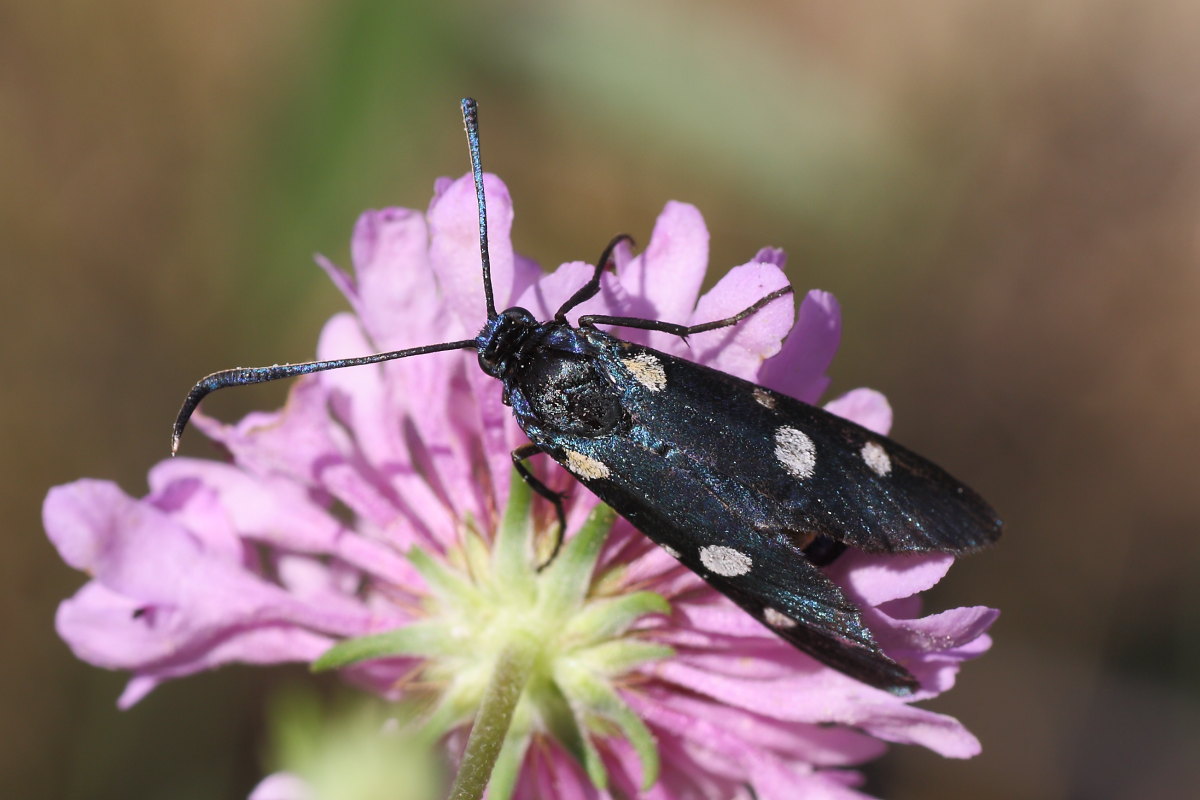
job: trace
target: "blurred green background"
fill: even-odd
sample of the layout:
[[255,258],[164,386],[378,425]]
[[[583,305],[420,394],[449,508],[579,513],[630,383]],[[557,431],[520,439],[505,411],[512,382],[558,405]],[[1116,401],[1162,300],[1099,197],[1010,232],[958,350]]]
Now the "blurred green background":
[[[9,550],[0,561],[0,622],[6,640],[0,686],[0,774],[8,798],[242,798],[262,773],[264,704],[279,681],[302,679],[301,670],[233,668],[168,685],[125,714],[113,708],[123,678],[76,662],[52,631],[54,607],[83,581],[59,561],[40,529],[39,504],[48,486],[83,476],[111,477],[140,494],[147,467],[166,454],[168,424],[191,380],[212,368],[308,358],[323,318],[344,304],[310,260],[315,250],[346,263],[349,230],[361,209],[390,204],[424,208],[435,177],[467,170],[456,99],[467,93],[480,98],[486,166],[506,179],[516,202],[516,247],[547,265],[594,256],[613,233],[626,230],[643,242],[666,199],[695,202],[709,221],[714,270],[743,262],[766,243],[786,247],[796,285],[833,290],[845,309],[845,346],[834,367],[835,392],[867,384],[887,392],[897,412],[896,435],[976,486],[1006,517],[1008,534],[999,549],[961,562],[932,599],[940,606],[981,603],[1003,608],[993,653],[964,669],[959,688],[930,707],[957,715],[983,740],[984,754],[964,763],[901,747],[870,768],[871,789],[890,798],[1178,798],[1200,786],[1200,460],[1200,91],[1200,5],[1172,0],[920,0],[892,6],[817,2],[402,3],[379,0],[168,3],[140,0],[0,3],[0,361],[4,465],[0,494]],[[284,389],[272,385],[219,398],[212,408],[225,417],[277,404]]]

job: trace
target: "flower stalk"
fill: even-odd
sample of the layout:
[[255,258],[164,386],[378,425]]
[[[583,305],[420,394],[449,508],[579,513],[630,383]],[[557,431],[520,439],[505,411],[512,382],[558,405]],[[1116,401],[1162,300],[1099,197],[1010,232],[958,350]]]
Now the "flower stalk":
[[533,672],[540,648],[538,640],[532,635],[517,633],[500,653],[469,736],[460,766],[449,794],[450,800],[477,800],[481,798],[491,778],[508,735],[517,705]]
[[443,563],[416,547],[407,556],[430,587],[425,619],[388,632],[342,640],[313,662],[314,671],[347,667],[364,661],[390,657],[421,657],[421,680],[442,688],[435,709],[417,723],[417,734],[434,741],[473,716],[474,721],[450,798],[476,798],[491,783],[490,797],[502,800],[512,795],[528,745],[534,735],[549,733],[576,760],[596,788],[608,787],[607,769],[593,740],[597,730],[624,736],[641,767],[643,789],[657,781],[660,765],[654,737],[621,697],[617,687],[622,675],[671,655],[672,648],[639,636],[644,617],[670,614],[670,606],[661,595],[646,590],[606,594],[595,567],[616,518],[608,506],[597,506],[551,564],[540,570],[533,567],[537,529],[533,523],[531,490],[514,470],[507,504],[490,545],[468,524],[457,548]]

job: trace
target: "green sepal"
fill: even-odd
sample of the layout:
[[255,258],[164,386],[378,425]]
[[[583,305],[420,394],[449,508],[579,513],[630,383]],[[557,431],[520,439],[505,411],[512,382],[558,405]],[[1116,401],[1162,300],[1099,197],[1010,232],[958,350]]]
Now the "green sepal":
[[567,612],[578,607],[586,595],[600,551],[615,519],[615,512],[605,504],[599,504],[590,514],[578,533],[565,543],[557,558],[541,572],[542,588],[539,598],[539,606],[544,609]]
[[533,598],[534,587],[532,583],[534,572],[531,562],[533,530],[532,508],[532,490],[515,469],[511,473],[508,501],[495,536],[492,554],[492,572],[496,586],[507,593],[516,588],[528,592],[530,602]]
[[619,594],[628,583],[628,565],[623,563],[614,563],[607,568],[593,579],[591,589],[592,595],[600,597]]
[[472,681],[469,685],[453,684],[439,697],[433,707],[419,723],[420,729],[427,738],[434,740],[439,739],[453,729],[470,720],[479,707],[483,691],[483,685]]
[[463,600],[467,598],[478,598],[478,590],[460,574],[450,569],[439,560],[434,558],[420,546],[412,546],[405,556],[425,581],[435,601],[453,608],[460,608],[464,606]]
[[561,661],[555,672],[555,678],[569,696],[579,699],[586,704],[587,710],[615,723],[630,743],[638,757],[643,772],[642,789],[647,790],[655,784],[659,776],[660,762],[656,740],[648,728],[637,715],[620,697],[608,682],[596,676],[586,669]]
[[310,671],[318,672],[339,668],[370,659],[404,656],[435,656],[452,654],[460,648],[450,639],[441,623],[419,622],[381,633],[343,640],[332,646],[310,664]]
[[597,752],[591,743],[584,727],[567,697],[556,683],[544,680],[539,682],[536,688],[531,687],[530,699],[537,708],[542,723],[549,733],[584,770],[597,788],[604,789],[607,785],[607,774]]
[[635,639],[618,639],[596,645],[572,654],[573,661],[599,675],[612,676],[620,675],[647,664],[672,657],[675,653],[673,648],[665,644]]
[[477,531],[467,527],[463,540],[459,557],[465,570],[477,582],[487,581],[491,572],[492,553],[486,540]]
[[572,641],[577,639],[580,646],[595,644],[625,632],[639,618],[648,614],[670,614],[670,605],[661,595],[646,590],[592,601],[570,618],[563,632],[563,638]]

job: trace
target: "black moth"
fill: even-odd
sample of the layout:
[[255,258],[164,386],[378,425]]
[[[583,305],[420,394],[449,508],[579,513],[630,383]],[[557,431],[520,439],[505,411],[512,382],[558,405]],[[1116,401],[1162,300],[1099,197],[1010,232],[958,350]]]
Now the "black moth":
[[536,492],[554,504],[562,522],[562,499],[528,471],[523,461],[541,452],[549,455],[652,540],[788,642],[826,664],[872,686],[907,694],[919,685],[913,674],[882,652],[853,602],[820,570],[849,546],[870,553],[969,552],[997,540],[1002,525],[986,501],[940,468],[890,440],[825,411],[732,376],[616,338],[595,328],[600,324],[667,332],[681,337],[733,325],[792,290],[775,291],[733,317],[696,326],[682,326],[660,321],[590,315],[573,328],[564,315],[600,291],[600,276],[621,236],[613,240],[597,263],[594,275],[545,323],[519,307],[496,312],[492,293],[476,103],[464,98],[462,104],[476,189],[487,321],[475,338],[350,359],[226,370],[201,379],[189,393],[173,426],[172,453],[199,400],[216,389],[454,349],[475,349],[483,372],[502,381],[503,397],[531,442],[512,453],[517,470]]

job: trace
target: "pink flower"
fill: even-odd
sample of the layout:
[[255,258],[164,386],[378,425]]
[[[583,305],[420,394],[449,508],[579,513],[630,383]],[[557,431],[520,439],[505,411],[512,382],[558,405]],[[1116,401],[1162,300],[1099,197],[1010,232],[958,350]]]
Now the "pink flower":
[[[578,797],[727,798],[857,797],[855,765],[878,756],[889,742],[920,744],[948,757],[972,757],[979,744],[956,720],[911,705],[952,687],[960,662],[986,651],[993,609],[967,607],[920,618],[918,593],[936,583],[952,563],[948,556],[871,557],[849,551],[827,570],[862,608],[881,645],[919,678],[923,690],[906,699],[866,686],[811,659],[780,640],[619,518],[609,527],[592,496],[550,463],[541,466],[550,485],[568,491],[568,529],[594,538],[598,553],[579,543],[541,574],[530,568],[526,522],[543,538],[554,522],[541,503],[504,527],[502,513],[528,503],[528,491],[511,481],[510,451],[525,441],[495,382],[477,369],[474,353],[453,351],[299,378],[284,408],[227,425],[199,415],[194,423],[231,455],[229,463],[182,457],[162,462],[149,471],[150,494],[135,500],[109,481],[83,480],[51,490],[44,506],[45,527],[64,559],[92,579],[57,612],[57,630],[81,659],[133,675],[119,703],[128,708],[163,681],[228,663],[312,662],[336,644],[382,633],[394,645],[390,657],[359,661],[344,671],[352,680],[394,700],[432,692],[430,724],[456,753],[504,637],[533,631],[545,660],[514,715],[508,779],[515,797]],[[473,189],[469,176],[439,181],[428,213],[393,208],[362,215],[352,241],[353,276],[320,261],[353,309],[328,321],[317,347],[322,359],[474,337],[484,318]],[[576,311],[696,323],[726,317],[785,284],[782,252],[765,248],[702,295],[709,235],[695,207],[669,203],[641,256],[621,246],[600,294]],[[841,324],[833,296],[813,290],[799,306],[774,302],[736,327],[693,336],[687,345],[666,334],[622,329],[619,334],[815,403],[826,387]],[[490,238],[497,306],[521,305],[544,320],[591,275],[591,266],[573,261],[548,274],[511,250],[512,205],[504,183],[488,175]],[[890,427],[891,411],[882,395],[860,388],[826,407],[882,434]],[[560,698],[576,738],[556,727],[550,695]],[[501,549],[520,533],[519,557],[506,561]],[[275,777],[272,792],[303,781]]]

